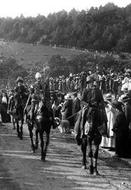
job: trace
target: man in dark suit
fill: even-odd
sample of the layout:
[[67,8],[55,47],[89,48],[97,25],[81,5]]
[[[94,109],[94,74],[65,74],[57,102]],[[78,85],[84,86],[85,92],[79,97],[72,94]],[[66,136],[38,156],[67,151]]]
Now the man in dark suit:
[[[77,120],[78,117],[78,112],[80,111],[81,108],[81,106],[80,106],[80,99],[78,98],[78,95],[76,91],[73,95],[74,95],[74,100],[73,100],[73,108],[72,108],[72,113],[74,115],[74,125]],[[74,114],[75,114],[75,115]]]

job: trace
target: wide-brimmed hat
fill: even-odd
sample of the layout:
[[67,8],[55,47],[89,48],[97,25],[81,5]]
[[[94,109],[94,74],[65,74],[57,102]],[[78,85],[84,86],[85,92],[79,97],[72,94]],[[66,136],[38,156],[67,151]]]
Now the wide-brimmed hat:
[[16,80],[16,83],[21,82],[23,83],[23,78],[22,77],[18,77]]
[[38,71],[35,75],[35,78],[36,80],[41,78],[42,77],[40,73]]
[[112,100],[112,95],[109,93],[105,95],[104,99],[105,103],[107,100],[107,102]]
[[127,69],[126,72],[127,73],[131,73],[131,69]]

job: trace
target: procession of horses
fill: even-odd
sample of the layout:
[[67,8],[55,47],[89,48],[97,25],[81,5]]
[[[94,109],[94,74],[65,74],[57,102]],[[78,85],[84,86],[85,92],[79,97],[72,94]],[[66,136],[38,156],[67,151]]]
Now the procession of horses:
[[[52,79],[48,77],[43,79],[41,74],[38,71],[35,76],[36,82],[32,85],[28,87],[24,85],[24,81],[22,77],[18,77],[16,81],[16,86],[12,91],[12,88],[8,97],[8,101],[3,100],[8,104],[7,108],[7,112],[11,117],[11,121],[13,125],[13,129],[16,129],[18,138],[22,140],[24,135],[23,132],[23,124],[27,123],[31,144],[32,151],[35,152],[38,148],[40,138],[41,156],[41,160],[45,161],[49,144],[50,138],[50,132],[53,127],[54,130],[59,129],[66,128],[65,132],[73,132],[75,141],[77,145],[81,147],[82,157],[82,168],[87,170],[87,150],[88,148],[89,166],[89,170],[90,174],[100,175],[97,169],[97,163],[100,144],[103,137],[109,138],[108,127],[108,120],[105,108],[108,102],[104,98],[109,92],[112,97],[112,106],[120,111],[123,111],[124,103],[130,101],[130,77],[131,71],[127,70],[124,78],[125,82],[116,81],[121,85],[117,85],[117,90],[108,89],[112,86],[111,82],[107,85],[103,76],[101,76],[97,73],[87,73],[89,74],[82,73],[82,75],[75,75],[75,79],[73,82],[73,76],[71,75],[69,76],[68,85],[68,92],[65,93],[65,87],[62,93],[62,89],[61,76],[59,82],[60,84],[58,89],[53,90]],[[123,130],[126,134],[129,133],[129,126],[130,122],[126,119],[124,124],[125,126]],[[120,124],[114,121],[114,126],[111,130],[115,132],[116,129]],[[71,89],[75,80],[78,88],[74,84],[74,89]],[[79,79],[80,83],[78,83],[78,76],[83,76]],[[126,148],[127,144],[125,143],[124,149]],[[78,100],[76,103],[75,101],[76,97]],[[2,106],[2,96],[1,98],[1,104]],[[110,75],[112,80],[113,75]],[[74,93],[76,96],[74,99]],[[116,74],[115,77],[116,80]]]

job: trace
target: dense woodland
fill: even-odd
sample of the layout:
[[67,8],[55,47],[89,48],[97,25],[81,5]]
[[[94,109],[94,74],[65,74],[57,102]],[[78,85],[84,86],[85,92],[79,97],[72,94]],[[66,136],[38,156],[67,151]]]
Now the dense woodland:
[[117,51],[131,52],[131,4],[124,8],[120,8],[111,3],[109,3],[103,7],[95,8],[93,7],[88,10],[83,10],[79,12],[74,9],[69,12],[69,13],[64,10],[53,14],[49,14],[47,17],[40,15],[36,17],[25,17],[21,15],[21,17],[16,17],[15,19],[9,18],[0,18],[0,37],[5,39],[12,40],[16,40],[20,42],[39,43],[49,45],[54,45],[68,47],[73,47],[77,48],[95,50],[113,51]]

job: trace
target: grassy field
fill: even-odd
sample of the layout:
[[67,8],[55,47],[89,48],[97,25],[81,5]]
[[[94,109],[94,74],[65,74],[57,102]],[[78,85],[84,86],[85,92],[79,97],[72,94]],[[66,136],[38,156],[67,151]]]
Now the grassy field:
[[82,51],[78,50],[63,48],[55,47],[40,45],[34,45],[25,43],[11,42],[0,41],[0,55],[2,55],[6,57],[14,57],[17,61],[18,64],[28,69],[37,63],[40,62],[43,64],[47,62],[53,55],[58,55],[58,54],[68,59],[73,55],[76,55],[80,53]]

